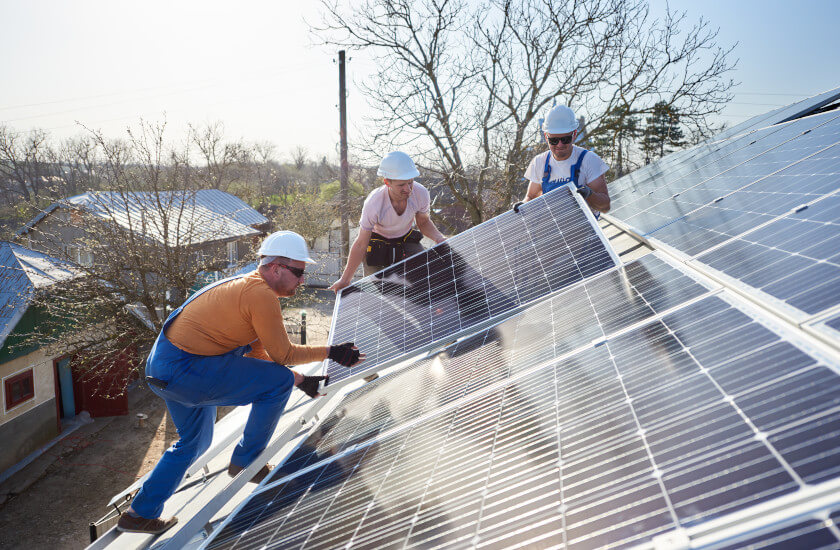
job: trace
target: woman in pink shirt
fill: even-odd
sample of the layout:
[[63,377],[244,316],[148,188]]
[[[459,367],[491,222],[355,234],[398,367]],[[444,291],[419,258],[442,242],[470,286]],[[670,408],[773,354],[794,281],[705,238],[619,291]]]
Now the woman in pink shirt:
[[439,243],[446,240],[429,217],[430,199],[428,189],[413,180],[420,175],[413,161],[406,153],[395,151],[387,154],[382,160],[377,174],[384,178],[384,185],[371,192],[365,200],[360,221],[360,231],[350,250],[347,264],[340,279],[329,288],[337,292],[349,285],[359,265],[364,262],[364,276],[372,274],[423,250],[420,241],[423,235]]

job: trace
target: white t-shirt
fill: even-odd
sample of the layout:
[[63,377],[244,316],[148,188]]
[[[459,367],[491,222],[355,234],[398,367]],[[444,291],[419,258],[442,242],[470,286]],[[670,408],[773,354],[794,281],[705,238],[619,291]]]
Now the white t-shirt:
[[[572,153],[568,159],[559,162],[552,156],[549,164],[551,171],[549,181],[560,181],[562,185],[572,181],[571,168],[577,161],[583,149],[577,146],[573,146]],[[592,151],[587,151],[581,166],[578,184],[588,184],[602,175],[609,169],[608,165]],[[546,156],[551,154],[549,150],[534,157],[525,172],[525,178],[530,181],[541,185],[544,171]]]
[[372,191],[365,200],[360,220],[360,227],[365,230],[375,232],[386,238],[394,238],[401,237],[411,230],[417,212],[429,214],[430,206],[430,196],[428,190],[421,184],[414,182],[412,192],[408,198],[405,211],[400,215],[396,213],[389,197],[387,185],[383,185]]

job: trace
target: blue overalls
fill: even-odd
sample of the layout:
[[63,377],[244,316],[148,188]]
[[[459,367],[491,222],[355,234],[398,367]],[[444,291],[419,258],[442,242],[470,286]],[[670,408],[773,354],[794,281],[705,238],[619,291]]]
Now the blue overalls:
[[[578,190],[583,186],[579,182],[580,169],[584,158],[588,150],[583,149],[577,160],[570,170],[570,179],[558,179],[550,181],[551,169],[550,165],[551,153],[547,153],[544,169],[544,173],[541,184],[542,189],[542,193],[546,193],[572,181]],[[600,212],[593,210],[594,218],[599,219]]]
[[173,321],[192,300],[213,287],[234,280],[240,276],[221,280],[204,287],[170,314],[153,346],[146,364],[146,374],[152,391],[163,398],[180,437],[163,455],[131,504],[134,511],[142,517],[152,519],[161,515],[165,501],[174,493],[191,463],[209,448],[212,438],[217,406],[253,404],[243,434],[233,453],[230,463],[246,468],[266,446],[286,405],[294,385],[294,376],[290,370],[271,361],[242,357],[251,349],[250,345],[242,346],[222,355],[204,356],[187,353],[174,346],[165,336],[165,331]]

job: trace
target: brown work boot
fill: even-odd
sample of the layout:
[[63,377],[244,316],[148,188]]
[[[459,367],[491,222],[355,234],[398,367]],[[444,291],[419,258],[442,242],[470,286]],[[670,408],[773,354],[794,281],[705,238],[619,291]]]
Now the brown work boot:
[[[250,482],[255,483],[259,483],[271,472],[274,467],[273,465],[266,464],[251,478]],[[231,463],[228,468],[228,476],[234,477],[245,468],[238,466]]]
[[117,525],[117,530],[122,532],[137,533],[146,533],[155,535],[159,535],[174,526],[178,522],[177,517],[148,519],[133,515],[126,512],[121,515]]

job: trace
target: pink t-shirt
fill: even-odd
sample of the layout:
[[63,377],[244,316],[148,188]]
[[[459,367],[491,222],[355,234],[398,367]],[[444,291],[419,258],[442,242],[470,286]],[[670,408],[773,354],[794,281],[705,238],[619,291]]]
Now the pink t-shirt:
[[371,192],[365,200],[360,220],[360,227],[365,230],[375,232],[386,238],[394,238],[401,237],[410,231],[414,223],[416,213],[420,212],[428,214],[430,207],[430,196],[428,190],[421,184],[414,182],[412,192],[407,201],[406,210],[399,216],[394,209],[388,194],[388,188],[384,185]]

